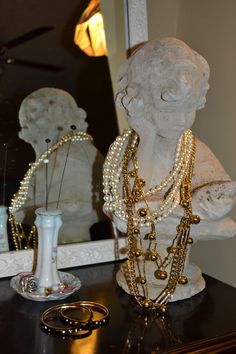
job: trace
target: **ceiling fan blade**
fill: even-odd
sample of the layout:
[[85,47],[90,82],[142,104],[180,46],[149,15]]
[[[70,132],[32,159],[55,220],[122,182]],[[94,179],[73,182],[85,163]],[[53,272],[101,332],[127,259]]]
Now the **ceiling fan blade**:
[[18,37],[3,44],[2,46],[5,50],[8,49],[15,47],[25,42],[33,39],[45,33],[54,29],[54,27],[46,26],[41,26],[43,27],[39,27]]
[[65,69],[65,67],[55,65],[51,64],[47,64],[36,62],[25,60],[18,59],[12,58],[3,58],[1,59],[0,60],[1,62],[12,65],[17,65],[29,67],[50,71],[54,71],[56,72],[61,71]]

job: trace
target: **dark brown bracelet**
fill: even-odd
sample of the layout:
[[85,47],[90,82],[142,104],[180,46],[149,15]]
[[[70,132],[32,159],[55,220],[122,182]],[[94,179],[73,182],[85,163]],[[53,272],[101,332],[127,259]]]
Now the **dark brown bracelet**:
[[[92,312],[90,308],[81,305],[76,303],[70,304],[63,304],[54,306],[44,311],[40,318],[40,326],[43,331],[50,335],[54,335],[63,337],[63,338],[67,337],[71,337],[82,338],[87,336],[91,334],[92,330],[89,326],[90,321],[92,317]],[[62,310],[68,309],[68,308],[77,310],[77,324],[68,326],[68,324],[63,326],[60,320],[59,315],[59,311]]]
[[[86,324],[84,328],[89,329],[94,329],[103,327],[108,321],[110,316],[108,310],[105,306],[95,302],[87,301],[80,301],[73,303],[79,306],[82,306],[91,310],[92,314],[90,321]],[[60,319],[65,325],[69,325],[76,326],[79,320],[77,315],[76,314],[76,307],[72,308],[73,307],[69,307],[65,308],[61,308],[59,311],[59,315]]]

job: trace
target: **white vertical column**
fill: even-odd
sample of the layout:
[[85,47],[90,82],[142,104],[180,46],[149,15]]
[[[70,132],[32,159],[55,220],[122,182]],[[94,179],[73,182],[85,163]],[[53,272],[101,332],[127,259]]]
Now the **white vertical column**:
[[125,20],[125,26],[126,44],[126,48],[129,52],[135,46],[140,43],[144,42],[148,40],[148,32],[147,15],[147,11],[146,0],[124,0]]

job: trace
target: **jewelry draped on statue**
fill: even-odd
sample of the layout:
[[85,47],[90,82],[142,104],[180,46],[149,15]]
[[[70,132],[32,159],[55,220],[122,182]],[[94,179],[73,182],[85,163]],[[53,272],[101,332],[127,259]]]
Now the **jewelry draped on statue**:
[[[200,217],[192,214],[191,184],[195,155],[195,139],[190,129],[186,130],[180,137],[177,144],[175,160],[172,171],[160,184],[146,190],[144,181],[139,175],[137,154],[139,142],[139,135],[131,129],[124,132],[122,136],[118,137],[109,150],[104,166],[104,185],[105,201],[104,208],[106,212],[112,213],[127,224],[128,261],[123,264],[122,268],[129,290],[140,306],[162,312],[166,311],[166,306],[178,284],[185,284],[189,281],[183,274],[188,245],[193,242],[190,236],[190,225],[200,223]],[[183,209],[183,215],[177,228],[177,232],[168,248],[165,255],[161,255],[158,249],[158,237],[156,225],[169,216],[178,205]],[[146,262],[155,262],[156,268],[154,275],[156,279],[161,280],[167,279],[167,283],[155,299],[150,299],[148,295],[148,287],[146,275]],[[161,192],[164,192],[164,196],[157,209],[151,210],[148,198]],[[143,237],[140,230],[145,227],[150,229]],[[121,197],[119,187],[121,182],[123,195]],[[145,207],[138,206],[141,201]],[[169,274],[166,270],[169,266]]]
[[39,157],[35,162],[30,164],[30,167],[26,173],[23,179],[20,183],[20,187],[17,193],[14,195],[9,208],[9,220],[15,248],[16,250],[24,248],[24,249],[31,248],[31,244],[35,248],[37,244],[37,230],[34,224],[31,226],[29,232],[27,234],[21,222],[15,220],[14,213],[22,207],[26,201],[31,180],[35,173],[36,169],[48,159],[52,153],[63,146],[67,143],[71,142],[75,142],[88,141],[93,142],[92,136],[87,133],[83,131],[71,131],[66,134],[55,144]]

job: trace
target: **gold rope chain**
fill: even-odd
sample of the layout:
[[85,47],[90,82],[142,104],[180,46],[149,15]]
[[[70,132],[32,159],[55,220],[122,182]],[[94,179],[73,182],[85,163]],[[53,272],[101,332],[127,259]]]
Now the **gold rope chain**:
[[[137,151],[138,147],[138,141],[136,132],[134,130],[131,135],[124,153],[122,169],[123,183],[123,195],[125,200],[126,210],[128,216],[127,225],[128,253],[128,260],[123,269],[124,273],[130,293],[134,296],[139,305],[143,307],[162,312],[166,311],[166,305],[169,300],[175,291],[178,283],[186,284],[186,277],[182,275],[184,267],[187,251],[187,246],[193,242],[190,236],[190,225],[200,223],[200,217],[192,214],[191,187],[191,182],[195,157],[196,146],[194,138],[191,150],[191,158],[184,161],[183,168],[184,177],[179,190],[180,196],[180,200],[179,204],[183,209],[183,215],[177,228],[177,233],[170,246],[167,250],[168,256],[158,263],[161,258],[156,248],[157,244],[156,240],[157,234],[154,223],[151,224],[151,231],[143,238],[149,240],[149,245],[146,252],[137,246],[139,241],[141,248],[142,246],[141,229],[140,225],[134,224],[134,217],[137,213],[135,206],[135,191],[141,188],[141,192],[146,205],[144,216],[151,212],[143,188],[145,184],[144,180],[139,178],[138,171]],[[166,285],[157,297],[153,300],[149,298],[148,293],[145,264],[147,260],[155,261],[157,265],[158,270],[163,277],[158,279],[165,279],[168,273],[162,270],[170,263],[170,270],[168,280]],[[129,171],[129,167],[130,161],[135,166],[135,170]],[[155,253],[150,251],[152,242],[154,246]],[[140,285],[143,293],[140,293],[138,285]],[[143,268],[141,265],[140,259],[143,259]],[[187,148],[185,141],[185,150]]]

